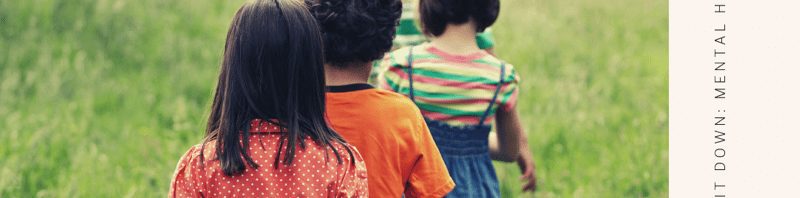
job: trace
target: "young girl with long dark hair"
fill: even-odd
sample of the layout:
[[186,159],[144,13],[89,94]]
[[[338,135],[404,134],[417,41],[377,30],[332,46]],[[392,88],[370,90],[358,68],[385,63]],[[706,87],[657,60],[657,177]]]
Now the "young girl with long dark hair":
[[220,74],[207,125],[205,141],[191,148],[179,161],[170,190],[170,197],[348,197],[363,197],[367,195],[366,171],[362,156],[328,125],[325,118],[325,85],[321,34],[315,19],[309,12],[302,1],[290,0],[256,0],[242,6],[234,17],[228,33]]

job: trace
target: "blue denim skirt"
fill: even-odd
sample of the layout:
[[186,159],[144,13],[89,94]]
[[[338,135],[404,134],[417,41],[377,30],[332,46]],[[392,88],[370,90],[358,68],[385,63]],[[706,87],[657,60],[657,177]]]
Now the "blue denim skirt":
[[442,156],[451,177],[457,186],[445,197],[467,197],[469,198],[500,197],[498,180],[489,154],[488,141],[488,135],[491,130],[490,126],[484,125],[465,127],[453,127],[444,123],[432,120],[426,120],[428,126]]

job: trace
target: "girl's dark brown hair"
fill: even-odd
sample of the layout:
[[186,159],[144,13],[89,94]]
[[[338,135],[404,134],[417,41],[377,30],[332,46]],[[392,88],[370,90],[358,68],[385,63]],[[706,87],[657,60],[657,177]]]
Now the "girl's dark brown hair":
[[[284,128],[273,167],[278,168],[280,161],[287,165],[292,163],[297,147],[305,148],[303,140],[310,137],[316,143],[330,148],[334,153],[338,162],[342,164],[342,158],[333,144],[345,144],[345,140],[327,125],[324,113],[325,107],[322,39],[316,20],[309,12],[302,1],[292,0],[255,0],[242,6],[233,18],[227,37],[221,69],[206,130],[206,137],[202,146],[216,139],[216,157],[224,173],[229,176],[242,173],[246,168],[245,163],[254,169],[260,167],[249,155],[248,145],[250,133],[249,124],[252,119],[277,120],[276,124]],[[352,152],[347,148],[352,160]],[[204,157],[201,151],[201,162]]]
[[499,0],[419,0],[419,11],[422,29],[425,34],[433,36],[439,36],[443,34],[448,24],[463,24],[467,22],[471,19],[475,22],[476,32],[482,32],[496,21],[500,9]]

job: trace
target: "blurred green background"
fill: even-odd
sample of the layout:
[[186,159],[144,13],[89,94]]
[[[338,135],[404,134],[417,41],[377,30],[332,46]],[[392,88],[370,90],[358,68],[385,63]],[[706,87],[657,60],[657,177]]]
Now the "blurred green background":
[[[0,0],[0,197],[165,197],[177,159],[191,146],[200,143],[229,21],[242,1],[126,0]],[[667,90],[668,0],[616,0],[602,1],[580,0],[503,0],[500,18],[493,29],[497,40],[496,54],[515,65],[522,77],[522,89],[519,109],[535,156],[540,187],[538,193],[520,193],[519,172],[514,164],[497,163],[503,195],[513,197],[666,197],[668,192],[668,94]]]

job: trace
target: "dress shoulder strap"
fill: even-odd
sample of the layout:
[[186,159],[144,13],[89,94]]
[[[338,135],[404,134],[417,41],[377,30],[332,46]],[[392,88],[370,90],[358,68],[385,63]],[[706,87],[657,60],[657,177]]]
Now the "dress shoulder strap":
[[490,114],[491,111],[494,104],[495,104],[498,97],[500,91],[505,83],[504,78],[505,80],[505,63],[503,62],[501,63],[500,72],[500,76],[498,84],[497,83],[496,89],[492,98],[487,108],[483,114],[479,121],[479,126],[483,126],[485,121]]

